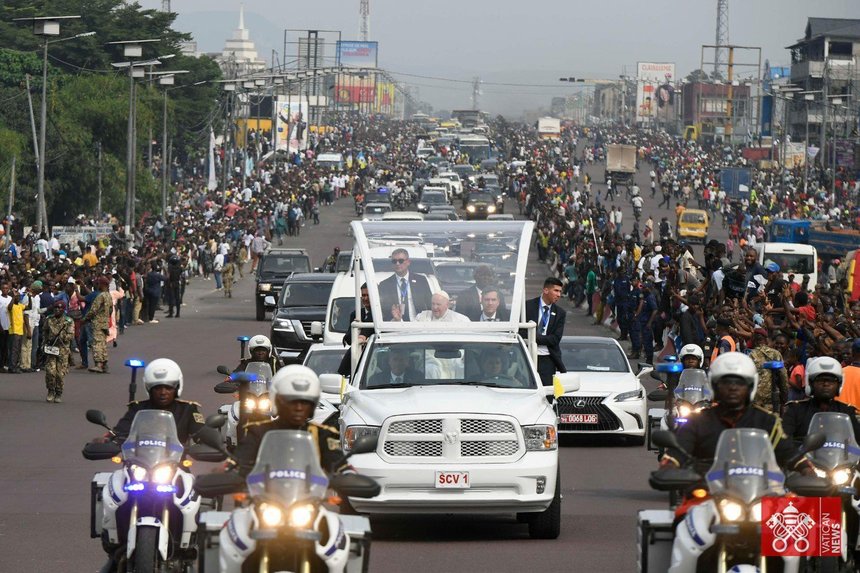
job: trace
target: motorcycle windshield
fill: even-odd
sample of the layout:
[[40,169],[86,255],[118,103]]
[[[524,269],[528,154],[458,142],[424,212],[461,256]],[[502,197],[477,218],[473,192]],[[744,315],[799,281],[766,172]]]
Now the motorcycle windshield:
[[254,375],[256,380],[248,383],[248,390],[249,394],[256,396],[269,392],[269,384],[273,376],[272,368],[268,363],[258,362],[250,362],[245,369],[245,373]]
[[746,428],[724,429],[719,439],[713,464],[705,476],[711,495],[728,497],[744,503],[751,503],[768,493],[779,494],[784,491],[784,475],[776,462],[774,452],[766,432],[760,429]]
[[817,412],[813,417],[810,423],[808,433],[823,432],[826,437],[823,446],[809,454],[814,464],[822,469],[831,470],[844,465],[855,465],[860,459],[860,448],[856,442],[851,421],[847,414],[832,412]]
[[704,401],[712,402],[713,396],[713,392],[705,371],[700,369],[685,369],[680,376],[678,384],[674,391],[675,401],[685,401],[694,405]]
[[308,432],[297,430],[274,430],[266,433],[263,438],[254,467],[247,477],[248,492],[252,496],[268,495],[277,499],[286,506],[304,498],[320,498],[326,495],[328,480],[320,465],[318,451],[312,437]]
[[141,410],[136,414],[131,426],[128,436],[122,446],[122,456],[124,461],[133,463],[149,468],[165,463],[179,463],[183,453],[183,447],[178,438],[175,421],[172,413],[162,410]]

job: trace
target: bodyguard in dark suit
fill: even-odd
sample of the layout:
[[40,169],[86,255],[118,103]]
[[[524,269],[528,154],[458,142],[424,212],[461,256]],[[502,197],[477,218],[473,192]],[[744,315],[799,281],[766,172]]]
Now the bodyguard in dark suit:
[[508,320],[510,317],[503,313],[501,304],[502,296],[497,287],[491,285],[484,288],[481,297],[481,304],[471,314],[467,315],[470,320],[476,322]]
[[[360,292],[361,294],[361,322],[365,322],[369,323],[373,321],[370,306],[367,284],[366,283],[361,286]],[[352,375],[351,368],[351,351],[347,350],[337,372],[343,376],[349,377]],[[356,311],[351,311],[349,318],[349,326],[343,338],[343,344],[348,347],[352,345],[352,324],[356,318]],[[374,332],[374,328],[360,328],[358,334],[360,343],[363,344]]]
[[371,388],[392,385],[409,384],[423,381],[424,377],[421,373],[410,366],[410,355],[408,351],[395,347],[389,351],[388,362],[388,369],[374,375],[369,379],[367,387]]
[[391,258],[394,274],[381,282],[379,286],[379,290],[383,315],[386,321],[392,320],[391,310],[393,305],[398,304],[403,305],[402,321],[412,321],[416,315],[431,308],[432,289],[426,276],[422,274],[409,272],[410,261],[408,252],[404,249],[397,249],[392,252]]
[[552,385],[553,377],[556,372],[565,373],[566,369],[562,361],[560,342],[563,335],[566,317],[566,311],[556,304],[562,294],[563,283],[558,278],[550,277],[545,280],[541,296],[525,302],[526,321],[534,321],[537,325],[538,362],[537,367],[543,385],[547,386]]
[[[472,274],[476,284],[456,294],[456,311],[469,317],[474,321],[482,313],[482,304],[481,295],[484,289],[496,284],[496,275],[492,268],[488,265],[477,266]],[[503,295],[499,292],[500,301],[498,311],[500,314],[499,318],[509,319]]]

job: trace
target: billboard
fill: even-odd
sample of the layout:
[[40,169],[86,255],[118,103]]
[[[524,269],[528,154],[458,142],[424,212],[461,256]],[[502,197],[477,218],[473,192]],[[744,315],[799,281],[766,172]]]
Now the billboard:
[[353,67],[377,67],[378,57],[378,42],[362,41],[337,41],[337,64],[342,66]]
[[335,86],[336,102],[340,104],[361,104],[372,103],[376,101],[376,94],[374,77],[366,77],[362,78],[355,75],[339,75]]
[[636,122],[667,121],[675,120],[675,92],[673,84],[675,73],[675,63],[661,63],[639,62],[637,66],[637,81]]
[[292,101],[286,98],[278,98],[277,103],[276,129],[277,133],[276,149],[281,150],[287,150],[294,152],[305,149],[307,145],[307,115],[308,107],[306,101]]

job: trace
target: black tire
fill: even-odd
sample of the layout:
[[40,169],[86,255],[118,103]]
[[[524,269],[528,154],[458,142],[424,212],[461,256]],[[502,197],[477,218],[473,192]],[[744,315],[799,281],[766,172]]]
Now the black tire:
[[560,473],[557,472],[555,493],[552,501],[549,507],[542,512],[535,514],[533,518],[528,521],[529,536],[533,539],[556,539],[560,534],[561,510]]
[[258,299],[256,305],[256,321],[263,321],[265,318],[265,307],[262,301]]
[[134,556],[133,560],[134,566],[132,573],[155,573],[159,571],[158,538],[159,530],[153,527],[142,527],[137,530]]

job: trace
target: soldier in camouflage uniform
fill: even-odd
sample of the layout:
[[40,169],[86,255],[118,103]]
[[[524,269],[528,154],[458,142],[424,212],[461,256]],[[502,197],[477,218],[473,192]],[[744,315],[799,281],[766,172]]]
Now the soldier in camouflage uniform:
[[100,291],[98,295],[93,301],[83,320],[92,322],[93,334],[92,347],[93,365],[88,369],[92,372],[107,373],[107,338],[109,330],[109,318],[111,314],[113,303],[112,297],[108,291],[109,279],[105,277],[98,277],[95,282],[96,288]]
[[225,261],[222,270],[222,277],[224,292],[224,296],[227,297],[232,298],[232,287],[234,280],[236,266],[232,259],[232,255],[224,255]]
[[62,300],[53,304],[53,315],[46,319],[43,339],[47,346],[58,347],[59,355],[46,354],[45,373],[45,381],[47,389],[47,402],[61,403],[65,376],[68,372],[69,365],[70,343],[74,333],[74,324],[71,318],[65,315],[66,305]]
[[[784,361],[781,353],[770,346],[768,331],[762,328],[756,328],[753,335],[754,348],[750,351],[749,356],[755,363],[759,376],[759,383],[755,398],[754,403],[764,409],[779,416],[782,405],[787,401],[787,374],[785,368],[774,371],[763,367],[766,362],[777,361]],[[774,396],[774,387],[773,376],[775,372],[780,380],[776,380],[777,388],[777,397]],[[775,400],[779,405],[775,410]]]

